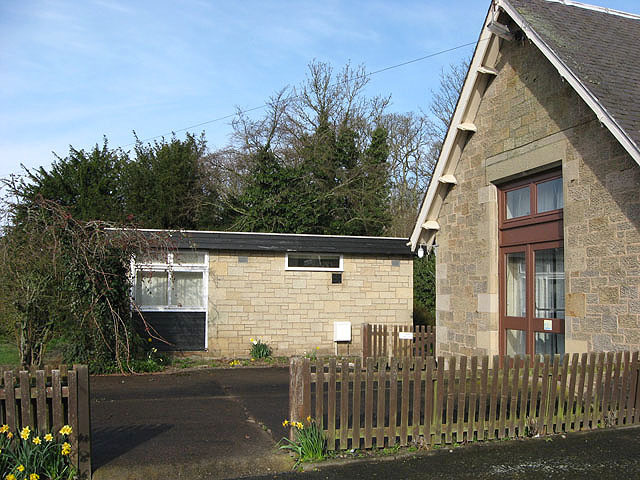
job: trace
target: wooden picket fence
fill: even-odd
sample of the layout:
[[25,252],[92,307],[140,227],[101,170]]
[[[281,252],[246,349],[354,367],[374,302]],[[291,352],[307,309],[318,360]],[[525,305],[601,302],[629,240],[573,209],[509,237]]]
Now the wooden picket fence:
[[502,357],[482,357],[434,358],[367,358],[363,366],[360,359],[338,363],[333,359],[311,363],[309,359],[293,358],[290,365],[290,419],[303,422],[310,415],[322,426],[330,450],[406,445],[412,442],[422,445],[448,444],[568,432],[620,425],[640,424],[640,400],[638,352],[611,352],[544,357]]
[[424,358],[435,355],[435,349],[436,331],[435,327],[429,326],[397,325],[389,325],[363,323],[362,328],[362,358],[373,357],[378,358],[383,356],[388,357],[420,357]]
[[77,365],[70,368],[65,366],[55,369],[48,367],[42,370],[27,371],[0,367],[0,422],[9,426],[10,431],[16,432],[27,426],[38,432],[58,432],[63,425],[70,425],[73,429],[68,441],[72,444],[71,460],[78,470],[78,478],[83,479],[91,479],[90,414],[89,377],[87,365]]

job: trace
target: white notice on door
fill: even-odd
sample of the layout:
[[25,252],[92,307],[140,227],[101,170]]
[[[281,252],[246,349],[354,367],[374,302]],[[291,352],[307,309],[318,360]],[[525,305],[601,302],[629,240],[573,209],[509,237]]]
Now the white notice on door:
[[544,330],[547,331],[551,331],[553,328],[553,321],[551,320],[544,320]]
[[399,339],[402,340],[412,340],[413,338],[413,333],[411,332],[399,332]]

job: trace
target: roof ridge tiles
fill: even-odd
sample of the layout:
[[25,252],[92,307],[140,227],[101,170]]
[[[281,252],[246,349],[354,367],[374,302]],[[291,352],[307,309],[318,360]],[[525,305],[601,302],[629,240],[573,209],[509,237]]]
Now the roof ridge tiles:
[[572,0],[545,0],[546,2],[551,3],[556,3],[568,6],[571,6],[584,9],[623,17],[631,19],[640,20],[640,15],[622,11],[600,6],[579,2]]

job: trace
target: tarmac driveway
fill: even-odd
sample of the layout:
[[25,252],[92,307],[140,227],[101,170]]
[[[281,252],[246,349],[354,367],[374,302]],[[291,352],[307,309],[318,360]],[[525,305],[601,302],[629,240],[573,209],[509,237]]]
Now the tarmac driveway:
[[182,371],[177,373],[128,376],[99,376],[91,378],[92,460],[95,480],[117,478],[129,479],[180,478],[235,478],[246,475],[291,469],[292,461],[289,456],[275,449],[276,441],[286,434],[280,422],[288,415],[288,368],[239,368]]

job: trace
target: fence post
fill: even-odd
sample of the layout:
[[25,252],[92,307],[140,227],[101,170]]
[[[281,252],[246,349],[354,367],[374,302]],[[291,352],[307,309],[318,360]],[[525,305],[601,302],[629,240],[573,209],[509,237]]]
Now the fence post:
[[78,407],[77,418],[78,429],[77,433],[78,445],[78,470],[80,479],[91,479],[92,474],[91,453],[91,438],[90,415],[90,385],[88,369],[88,365],[77,365],[73,368],[77,371],[77,403]]
[[363,323],[361,326],[361,330],[362,352],[362,360],[371,356],[371,346],[370,329],[370,325],[367,323]]
[[[310,364],[308,359],[298,358],[291,358],[290,363],[289,409],[289,418],[290,422],[303,421],[310,413]],[[291,428],[289,432],[289,438],[295,441],[295,429]]]

